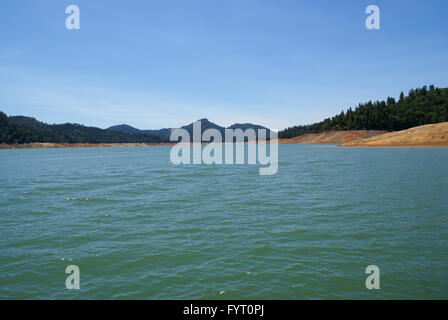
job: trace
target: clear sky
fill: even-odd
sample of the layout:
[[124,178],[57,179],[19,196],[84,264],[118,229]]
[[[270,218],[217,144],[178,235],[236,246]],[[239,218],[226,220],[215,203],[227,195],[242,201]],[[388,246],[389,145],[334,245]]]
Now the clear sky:
[[[13,0],[0,2],[0,110],[10,115],[28,115],[49,123],[75,122],[102,127],[125,123],[144,129],[181,126],[203,117],[224,126],[237,122],[252,122],[276,129],[319,121],[370,99],[379,100],[425,84],[448,88],[448,1],[444,0],[347,0],[343,1],[255,0],[130,0],[122,1],[100,0]],[[365,26],[365,8],[372,3],[381,9],[381,30],[367,30]],[[81,30],[67,30],[65,8],[72,4],[80,6]]]

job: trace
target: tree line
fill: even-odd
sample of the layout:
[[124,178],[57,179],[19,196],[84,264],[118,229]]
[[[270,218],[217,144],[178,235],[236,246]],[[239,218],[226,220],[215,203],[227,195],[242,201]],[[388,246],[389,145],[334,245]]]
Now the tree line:
[[402,130],[421,125],[444,122],[448,121],[448,88],[443,89],[437,88],[432,85],[410,90],[406,97],[402,91],[397,102],[393,97],[388,97],[386,101],[370,101],[364,104],[360,104],[353,111],[351,107],[346,111],[317,123],[290,127],[279,132],[279,138],[290,138],[302,135],[308,133],[317,133],[330,130],[380,130],[395,131]]
[[78,124],[74,124],[70,123],[49,125],[33,118],[20,116],[13,117],[9,117],[4,113],[0,111],[0,143],[13,144],[19,144],[35,142],[68,143],[153,143],[160,142],[160,138],[154,136],[149,134],[139,133],[126,133],[102,129],[95,127],[89,127]]

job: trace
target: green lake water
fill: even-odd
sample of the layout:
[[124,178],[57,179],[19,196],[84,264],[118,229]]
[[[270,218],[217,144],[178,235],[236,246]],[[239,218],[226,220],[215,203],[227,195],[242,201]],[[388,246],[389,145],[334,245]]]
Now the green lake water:
[[[310,145],[279,145],[279,172],[272,176],[259,176],[259,165],[171,165],[169,157],[170,147],[146,147],[0,150],[0,299],[353,299],[448,299],[448,148],[345,148]],[[80,290],[67,290],[65,268],[73,264],[80,268]],[[380,270],[380,290],[367,290],[365,268],[376,264]]]

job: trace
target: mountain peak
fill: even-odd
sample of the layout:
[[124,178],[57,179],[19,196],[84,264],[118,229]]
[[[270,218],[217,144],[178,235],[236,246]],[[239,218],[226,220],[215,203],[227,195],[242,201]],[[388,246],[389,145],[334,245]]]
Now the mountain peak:
[[129,133],[139,133],[142,131],[138,129],[126,124],[120,124],[122,125],[117,125],[109,127],[107,130],[120,131],[118,132]]
[[[108,130],[118,131],[125,133],[134,133],[149,134],[158,137],[164,141],[169,141],[172,129],[169,128],[157,130],[140,130],[131,126],[124,124],[113,126],[108,128]],[[193,127],[195,122],[198,121],[201,123],[201,134],[208,129],[217,129],[224,137],[225,131],[225,127],[215,124],[217,123],[212,122],[206,118],[202,118],[187,125],[180,127],[187,130],[192,137],[193,133]],[[242,129],[244,132],[248,129],[254,129],[257,133],[258,129],[267,129],[265,127],[249,123],[236,123],[227,128],[232,129]],[[269,137],[269,133],[267,133],[267,137]]]

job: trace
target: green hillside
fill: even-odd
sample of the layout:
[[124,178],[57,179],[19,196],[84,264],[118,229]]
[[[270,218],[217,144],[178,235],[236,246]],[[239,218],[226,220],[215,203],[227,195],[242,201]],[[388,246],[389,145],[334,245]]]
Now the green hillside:
[[50,125],[39,121],[33,118],[20,116],[9,117],[4,113],[0,111],[0,143],[14,144],[15,143],[21,144],[25,143],[38,142],[71,143],[149,143],[160,142],[160,138],[148,134],[140,133],[126,133],[110,130],[106,130],[95,127],[89,127],[78,124],[67,123]]
[[338,115],[320,122],[309,125],[301,125],[288,128],[279,132],[279,138],[290,138],[302,135],[308,133],[316,133],[329,130],[382,130],[395,131],[402,130],[421,125],[444,122],[448,121],[448,88],[442,89],[431,86],[428,88],[425,86],[419,89],[414,89],[410,90],[407,96],[402,92],[398,101],[390,97],[385,101],[368,102],[360,105],[353,111],[351,107],[345,112],[343,111]]

